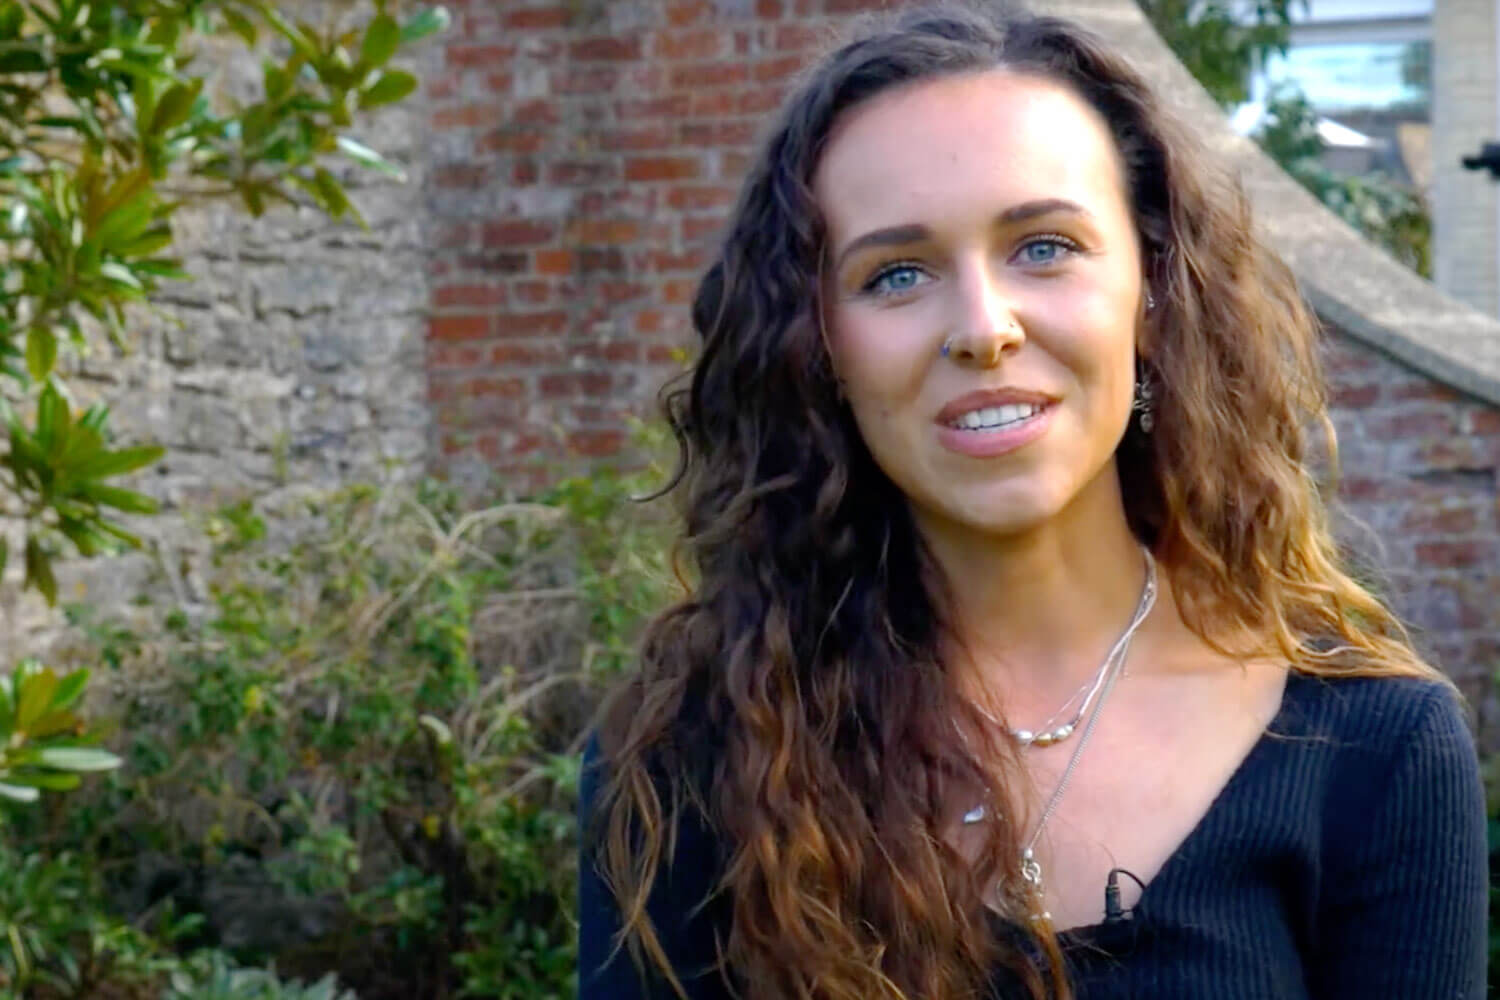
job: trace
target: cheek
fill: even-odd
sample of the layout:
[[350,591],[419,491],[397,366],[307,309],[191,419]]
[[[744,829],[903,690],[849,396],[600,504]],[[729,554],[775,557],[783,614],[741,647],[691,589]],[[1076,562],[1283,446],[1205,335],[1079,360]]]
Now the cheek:
[[835,368],[845,383],[845,390],[855,410],[868,416],[888,418],[919,396],[927,368],[920,346],[920,339],[894,322],[881,322],[881,317],[859,316],[835,319],[830,331]]

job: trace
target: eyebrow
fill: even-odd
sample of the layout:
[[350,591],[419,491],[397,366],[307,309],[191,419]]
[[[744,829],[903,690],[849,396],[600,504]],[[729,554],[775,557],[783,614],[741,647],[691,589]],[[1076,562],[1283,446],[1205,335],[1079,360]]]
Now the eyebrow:
[[[839,269],[850,255],[859,250],[874,246],[893,246],[910,244],[928,238],[931,233],[926,226],[919,224],[909,224],[874,230],[862,235],[849,243],[839,256],[835,265],[835,270]],[[1092,213],[1082,205],[1067,199],[1051,198],[1036,200],[1020,204],[1005,210],[995,220],[997,225],[1013,225],[1046,215],[1060,213],[1092,218]]]

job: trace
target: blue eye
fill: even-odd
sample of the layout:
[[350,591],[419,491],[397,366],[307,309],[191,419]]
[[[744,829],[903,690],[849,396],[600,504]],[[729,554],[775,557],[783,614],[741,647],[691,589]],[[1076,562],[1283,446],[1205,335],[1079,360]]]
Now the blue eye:
[[1076,250],[1077,246],[1073,241],[1058,235],[1048,235],[1030,240],[1020,250],[1021,263],[1035,265],[1047,265],[1057,262],[1064,253]]
[[877,273],[864,287],[865,292],[878,296],[898,296],[912,290],[920,284],[923,272],[917,267],[909,264],[898,264],[886,268]]

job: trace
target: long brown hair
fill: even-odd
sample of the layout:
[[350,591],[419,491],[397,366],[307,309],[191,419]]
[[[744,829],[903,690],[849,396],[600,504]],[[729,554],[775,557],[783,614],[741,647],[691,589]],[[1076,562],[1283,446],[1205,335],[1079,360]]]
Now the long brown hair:
[[[809,185],[833,125],[849,109],[888,89],[944,75],[1004,68],[1069,86],[1104,117],[1119,150],[1154,298],[1144,353],[1157,391],[1155,432],[1128,431],[1116,456],[1130,528],[1163,566],[1188,626],[1223,652],[1278,656],[1302,672],[1437,675],[1417,657],[1395,617],[1344,570],[1309,464],[1337,462],[1318,357],[1316,324],[1285,265],[1254,238],[1247,199],[1237,182],[1166,112],[1139,75],[1098,38],[1065,21],[981,4],[920,4],[870,22],[795,85],[751,167],[719,254],[700,284],[691,315],[703,345],[685,386],[670,386],[663,403],[682,452],[677,489],[695,585],[647,628],[638,671],[609,700],[598,732],[606,779],[597,802],[600,870],[620,901],[631,956],[677,986],[644,905],[683,820],[707,823],[726,850],[721,886],[731,918],[722,956],[729,979],[750,998],[939,1000],[980,995],[997,971],[1008,970],[1032,997],[1069,995],[1054,937],[1028,928],[1016,862],[1020,832],[1003,790],[1017,766],[1012,747],[968,748],[953,721],[984,731],[939,655],[946,601],[902,496],[870,457],[837,390],[818,323],[825,228]],[[941,834],[956,789],[986,789],[985,845],[977,860],[963,860]],[[983,899],[998,884],[1012,920],[991,920]],[[1310,450],[1307,429],[1321,429],[1325,452]]]

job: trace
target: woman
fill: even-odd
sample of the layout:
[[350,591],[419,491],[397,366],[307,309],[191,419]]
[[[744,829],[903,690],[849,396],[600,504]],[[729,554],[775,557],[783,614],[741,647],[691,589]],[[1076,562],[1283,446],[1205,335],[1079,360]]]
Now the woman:
[[685,461],[680,487],[698,582],[648,629],[639,671],[612,699],[586,755],[582,810],[581,997],[910,998],[1478,998],[1484,993],[1485,827],[1475,754],[1450,685],[1414,653],[1398,621],[1342,569],[1311,474],[1305,426],[1328,428],[1314,326],[1286,268],[1255,240],[1242,191],[1163,111],[1141,79],[1098,40],[1064,22],[978,7],[908,8],[832,54],[795,88],[750,173],[720,253],[699,288],[692,319],[704,342],[688,388],[667,398]]

